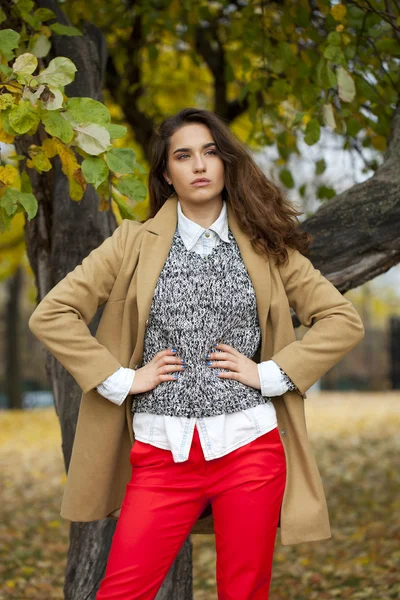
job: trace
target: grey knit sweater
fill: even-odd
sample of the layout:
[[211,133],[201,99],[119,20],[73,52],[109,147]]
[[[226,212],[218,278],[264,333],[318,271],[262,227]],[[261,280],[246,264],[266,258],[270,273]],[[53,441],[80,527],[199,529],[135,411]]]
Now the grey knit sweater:
[[[150,309],[144,341],[144,349],[141,367],[147,364],[159,350],[176,347],[178,356],[186,360],[187,368],[179,374],[178,380],[162,382],[150,391],[134,395],[132,412],[146,412],[174,416],[203,417],[235,412],[270,401],[259,390],[232,379],[218,378],[215,369],[207,366],[205,354],[214,351],[212,343],[222,342],[230,345],[249,358],[253,357],[259,345],[261,333],[258,318],[255,292],[235,239],[230,229],[228,233],[231,243],[222,242],[205,257],[187,250],[177,228],[166,260],[157,282]],[[230,371],[220,367],[219,371]]]

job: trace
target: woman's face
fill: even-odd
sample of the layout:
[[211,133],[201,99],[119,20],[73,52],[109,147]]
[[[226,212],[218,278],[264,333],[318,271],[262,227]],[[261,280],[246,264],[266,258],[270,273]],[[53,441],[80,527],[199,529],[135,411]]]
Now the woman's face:
[[[224,187],[224,164],[219,155],[212,134],[208,127],[202,124],[193,123],[183,126],[171,136],[168,158],[168,169],[164,173],[165,179],[174,186],[178,199],[182,202],[188,204],[203,204],[212,200],[221,200],[221,193]],[[209,180],[209,184],[200,186],[193,185],[193,181],[199,178],[205,178]]]

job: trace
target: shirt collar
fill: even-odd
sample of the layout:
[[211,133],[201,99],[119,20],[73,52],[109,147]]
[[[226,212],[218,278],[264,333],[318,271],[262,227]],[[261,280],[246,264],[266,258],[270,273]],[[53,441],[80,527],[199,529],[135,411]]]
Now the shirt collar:
[[[200,237],[206,230],[202,226],[185,216],[182,210],[179,199],[177,203],[178,227],[179,233],[188,251],[190,251],[198,241]],[[224,241],[228,243],[230,242],[228,234],[228,224],[226,202],[224,199],[222,209],[218,217],[207,229],[213,231]]]

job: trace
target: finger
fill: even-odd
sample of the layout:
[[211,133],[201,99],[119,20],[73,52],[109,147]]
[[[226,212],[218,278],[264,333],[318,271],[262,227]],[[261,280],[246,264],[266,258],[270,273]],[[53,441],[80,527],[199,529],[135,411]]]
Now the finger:
[[166,373],[173,371],[183,371],[185,368],[185,366],[180,364],[168,364],[160,367],[160,371],[165,374]]
[[220,343],[215,346],[215,347],[220,350],[236,355],[238,355],[240,354],[236,349],[231,346],[227,344]]
[[219,372],[218,371],[217,376],[223,378],[228,378],[232,379],[239,380],[240,374],[236,372],[230,371],[228,372]]
[[225,368],[230,369],[234,371],[238,371],[238,365],[235,363],[231,361],[213,361],[212,360],[211,365],[207,365],[211,368]]

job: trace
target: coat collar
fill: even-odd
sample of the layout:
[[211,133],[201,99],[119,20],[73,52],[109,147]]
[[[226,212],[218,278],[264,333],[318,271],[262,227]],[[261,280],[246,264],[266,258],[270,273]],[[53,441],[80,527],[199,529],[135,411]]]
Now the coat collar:
[[[138,317],[137,346],[134,354],[138,360],[142,355],[146,323],[158,278],[168,255],[177,226],[177,206],[178,200],[176,196],[169,197],[153,218],[149,220],[143,236],[137,268],[137,299]],[[228,225],[237,243],[254,288],[256,296],[258,314],[262,336],[261,354],[264,347],[266,335],[266,326],[270,303],[271,292],[270,277],[270,268],[268,259],[255,252],[246,234],[239,226],[229,202],[226,203],[228,221]],[[130,366],[135,362],[132,355]]]

